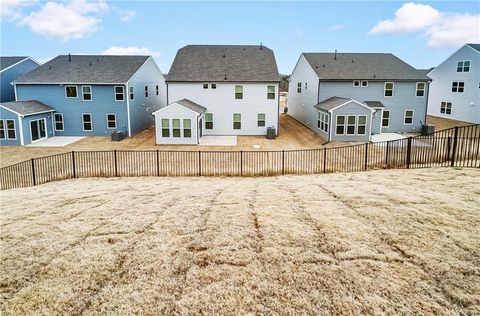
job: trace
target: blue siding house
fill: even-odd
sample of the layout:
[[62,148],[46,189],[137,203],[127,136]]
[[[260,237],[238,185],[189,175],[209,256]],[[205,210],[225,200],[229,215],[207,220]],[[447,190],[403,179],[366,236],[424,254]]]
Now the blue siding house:
[[18,100],[34,100],[55,109],[51,119],[51,131],[47,130],[46,136],[108,136],[115,131],[121,131],[130,136],[153,125],[153,119],[152,112],[166,105],[166,89],[164,76],[154,61],[151,56],[115,56],[93,55],[60,55],[34,70],[20,77],[13,82]]
[[0,57],[0,82],[1,86],[0,95],[0,102],[7,102],[15,100],[15,94],[13,85],[10,83],[20,76],[38,67],[40,64],[36,61],[29,57],[21,56],[10,56],[8,57]]

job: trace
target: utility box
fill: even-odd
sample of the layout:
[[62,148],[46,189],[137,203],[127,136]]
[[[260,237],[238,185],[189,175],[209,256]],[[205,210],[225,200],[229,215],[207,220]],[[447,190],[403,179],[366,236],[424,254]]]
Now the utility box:
[[421,135],[427,135],[435,132],[435,126],[431,124],[423,124],[422,127],[421,131]]
[[267,130],[267,139],[275,139],[276,137],[276,129],[273,127],[268,127]]
[[120,141],[124,139],[125,138],[125,134],[123,132],[115,131],[111,133],[111,141]]

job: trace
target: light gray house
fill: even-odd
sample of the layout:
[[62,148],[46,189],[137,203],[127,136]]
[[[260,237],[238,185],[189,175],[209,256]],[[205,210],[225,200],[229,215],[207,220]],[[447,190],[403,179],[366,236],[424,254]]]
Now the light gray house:
[[462,121],[480,124],[480,44],[466,44],[427,74],[433,80],[430,85],[428,107],[428,114],[434,116]]
[[290,77],[288,107],[288,113],[296,119],[319,134],[328,141],[369,141],[371,135],[388,132],[419,132],[425,120],[427,103],[428,87],[430,79],[422,72],[415,69],[392,54],[372,53],[302,53]]

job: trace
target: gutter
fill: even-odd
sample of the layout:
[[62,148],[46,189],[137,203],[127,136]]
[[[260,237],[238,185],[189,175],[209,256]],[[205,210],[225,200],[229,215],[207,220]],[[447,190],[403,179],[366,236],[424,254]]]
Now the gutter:
[[125,94],[127,106],[127,128],[128,136],[131,137],[131,124],[130,119],[131,121],[130,114],[130,103],[129,88],[129,84],[128,81],[125,85],[126,89]]

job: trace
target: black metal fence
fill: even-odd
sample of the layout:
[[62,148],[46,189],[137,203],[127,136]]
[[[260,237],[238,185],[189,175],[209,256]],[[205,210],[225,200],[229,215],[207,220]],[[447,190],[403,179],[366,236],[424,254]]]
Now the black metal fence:
[[168,176],[269,176],[287,174],[310,174],[340,172],[348,172],[377,169],[402,168],[420,168],[440,166],[480,167],[480,124],[443,130],[427,135],[377,143],[370,143],[340,147],[300,150],[264,151],[165,151],[161,150],[135,151],[112,150],[108,151],[75,151],[29,160],[9,166],[0,169],[0,189],[25,187],[63,179],[90,177]]

